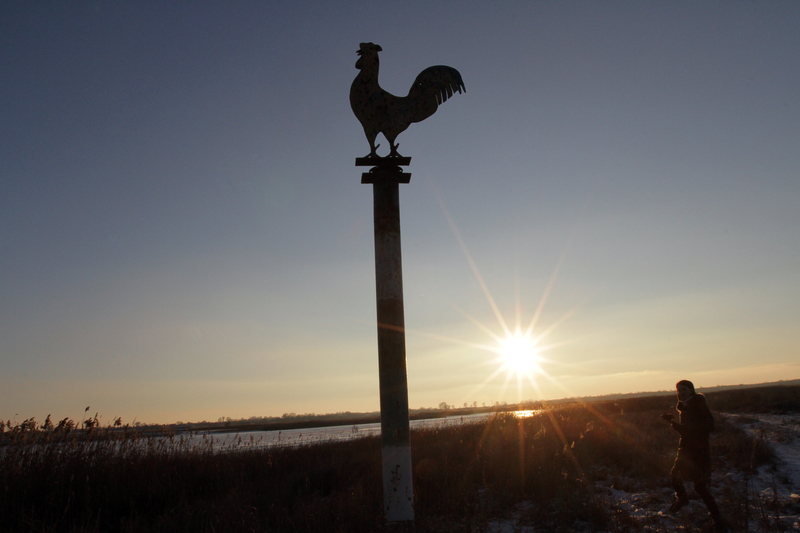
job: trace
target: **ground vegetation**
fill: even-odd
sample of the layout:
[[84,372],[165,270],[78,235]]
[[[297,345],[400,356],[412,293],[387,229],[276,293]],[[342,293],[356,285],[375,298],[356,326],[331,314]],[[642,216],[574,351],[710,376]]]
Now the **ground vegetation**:
[[[0,532],[190,531],[195,532],[370,532],[383,530],[380,437],[280,447],[215,450],[210,439],[189,439],[182,435],[157,435],[122,425],[78,424],[68,420],[40,424],[31,419],[17,425],[4,425],[0,440]],[[705,531],[699,506],[680,517],[665,517],[654,511],[667,507],[671,498],[667,480],[677,442],[675,433],[657,416],[674,405],[674,395],[599,402],[562,404],[525,418],[499,412],[480,422],[428,427],[412,432],[417,532],[508,531]],[[742,531],[791,531],[785,516],[792,501],[775,486],[769,498],[753,490],[752,479],[776,461],[772,446],[764,436],[742,428],[759,413],[800,413],[800,387],[767,387],[708,394],[711,409],[740,415],[716,415],[719,429],[712,440],[716,476],[724,481],[714,486],[719,504],[732,525]]]

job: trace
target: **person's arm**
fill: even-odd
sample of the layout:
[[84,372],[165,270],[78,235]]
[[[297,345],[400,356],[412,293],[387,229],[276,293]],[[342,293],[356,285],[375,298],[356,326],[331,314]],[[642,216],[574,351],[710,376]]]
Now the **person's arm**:
[[680,424],[675,422],[675,416],[670,413],[665,413],[661,415],[662,419],[670,423],[673,429],[681,434],[682,428]]
[[713,417],[704,398],[700,397],[692,407],[685,410],[681,418],[681,423],[672,422],[673,429],[683,436],[688,435],[699,437],[706,435],[715,429]]

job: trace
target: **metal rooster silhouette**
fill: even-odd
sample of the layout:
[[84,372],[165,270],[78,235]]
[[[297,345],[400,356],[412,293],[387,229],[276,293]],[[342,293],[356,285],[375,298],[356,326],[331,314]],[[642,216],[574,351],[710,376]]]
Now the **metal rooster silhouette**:
[[440,104],[444,102],[456,92],[466,91],[461,75],[456,69],[446,66],[433,66],[424,70],[417,76],[406,97],[395,96],[382,89],[378,84],[379,62],[378,52],[382,51],[381,46],[371,43],[360,43],[360,49],[356,52],[360,57],[354,66],[360,71],[351,85],[350,94],[350,102],[352,110],[362,125],[370,146],[370,152],[366,158],[378,158],[375,141],[378,134],[382,133],[390,144],[391,150],[388,157],[401,157],[397,150],[399,145],[394,142],[397,136],[408,128],[411,123],[420,122],[433,114]]

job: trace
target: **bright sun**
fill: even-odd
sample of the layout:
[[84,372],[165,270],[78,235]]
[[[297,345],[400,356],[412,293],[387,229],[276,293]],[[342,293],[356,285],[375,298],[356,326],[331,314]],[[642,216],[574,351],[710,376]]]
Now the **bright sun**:
[[517,330],[514,334],[509,333],[505,339],[499,340],[499,350],[502,365],[507,371],[525,375],[542,372],[539,363],[541,359],[538,355],[539,349],[535,340]]

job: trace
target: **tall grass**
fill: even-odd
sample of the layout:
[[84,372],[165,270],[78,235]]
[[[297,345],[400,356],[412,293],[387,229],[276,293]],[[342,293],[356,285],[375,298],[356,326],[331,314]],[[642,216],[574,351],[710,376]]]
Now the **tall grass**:
[[[215,451],[209,439],[197,445],[179,437],[147,437],[130,428],[91,428],[89,432],[32,428],[4,432],[0,449],[0,531],[63,532],[140,531],[247,532],[251,531],[302,532],[367,532],[383,530],[380,437],[280,448]],[[493,521],[516,513],[518,521],[545,531],[636,531],[638,526],[623,513],[608,506],[594,487],[611,485],[620,490],[662,490],[674,457],[676,435],[658,416],[668,398],[662,398],[651,405],[625,401],[561,407],[524,420],[500,413],[486,422],[427,428],[412,432],[412,445],[417,532],[486,531]],[[769,448],[720,418],[719,431],[713,441],[718,470],[748,471],[770,460]],[[740,492],[721,501],[723,508],[738,514],[750,512]]]

